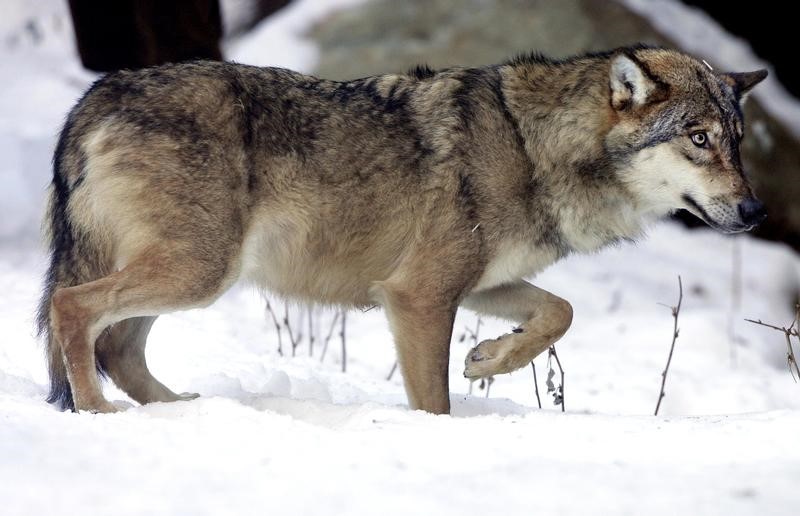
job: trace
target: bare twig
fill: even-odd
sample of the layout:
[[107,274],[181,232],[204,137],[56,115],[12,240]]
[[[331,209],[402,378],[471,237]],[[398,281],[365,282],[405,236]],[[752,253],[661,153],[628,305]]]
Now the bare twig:
[[758,320],[745,319],[745,321],[770,328],[781,332],[784,334],[787,347],[787,365],[794,381],[797,382],[800,377],[800,369],[792,346],[791,337],[793,336],[800,339],[800,334],[798,331],[798,325],[800,325],[800,305],[797,305],[794,319],[789,327],[780,327],[762,322],[760,319]]
[[309,304],[308,307],[308,328],[309,350],[309,357],[313,357],[315,339],[314,330],[314,306]]
[[679,292],[679,297],[677,305],[670,307],[674,321],[673,335],[667,362],[665,368],[662,373],[662,378],[660,391],[658,401],[655,410],[654,415],[657,415],[662,401],[665,395],[665,384],[668,371],[673,355],[675,343],[679,335],[678,323],[678,319],[683,297],[681,276],[678,276]]
[[465,326],[464,331],[459,337],[458,341],[462,342],[468,337],[473,343],[473,347],[478,344],[480,327],[482,324],[482,319],[479,314],[476,318],[476,323],[474,331],[470,328]]
[[329,331],[327,335],[324,340],[322,354],[321,352],[320,362],[323,362],[327,352],[328,346],[339,318],[341,312],[336,312],[331,324]]
[[398,366],[398,363],[399,362],[395,361],[388,375],[387,376],[386,380],[389,381],[391,380]]
[[275,326],[278,338],[278,348],[277,350],[280,356],[283,356],[281,328],[280,324],[276,315],[271,306],[271,305],[268,299],[266,302],[266,308],[272,319]]
[[347,362],[346,337],[346,312],[342,312],[341,321],[341,330],[340,335],[341,339],[342,359],[342,372],[346,372]]
[[[554,395],[554,404],[561,405],[562,412],[565,412],[565,373],[561,364],[554,345],[549,348],[548,361],[551,357],[555,359],[560,372],[560,384],[557,389],[553,389]],[[549,382],[553,372],[551,367],[548,379]],[[552,383],[550,383],[548,387],[548,392],[551,392]]]
[[537,400],[538,408],[542,408],[538,385],[537,375],[535,365],[533,361],[531,361],[531,367],[532,367],[536,398]]
[[289,319],[289,312],[288,303],[284,305],[284,313],[283,324],[287,330],[291,345],[292,358],[296,353],[296,348],[299,343],[295,340]]
[[[464,327],[464,331],[459,338],[459,342],[463,342],[468,335],[473,347],[477,346],[479,343],[479,333],[482,323],[482,319],[480,315],[477,315],[475,327],[474,331],[468,327]],[[473,390],[473,385],[476,380],[468,379],[469,383],[468,394],[472,396]],[[483,389],[485,385],[484,379],[481,379],[479,385],[479,389]]]

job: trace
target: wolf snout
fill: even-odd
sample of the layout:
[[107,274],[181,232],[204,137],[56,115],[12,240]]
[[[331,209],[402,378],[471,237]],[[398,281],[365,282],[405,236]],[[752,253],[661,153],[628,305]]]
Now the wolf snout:
[[743,223],[748,226],[755,226],[761,223],[767,216],[766,210],[764,204],[754,197],[748,197],[739,204],[738,207],[739,214]]

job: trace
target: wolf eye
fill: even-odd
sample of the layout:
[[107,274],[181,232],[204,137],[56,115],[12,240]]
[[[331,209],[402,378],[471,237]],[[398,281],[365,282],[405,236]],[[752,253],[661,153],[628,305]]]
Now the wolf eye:
[[691,134],[690,137],[694,145],[698,147],[705,147],[708,140],[706,132],[699,131]]

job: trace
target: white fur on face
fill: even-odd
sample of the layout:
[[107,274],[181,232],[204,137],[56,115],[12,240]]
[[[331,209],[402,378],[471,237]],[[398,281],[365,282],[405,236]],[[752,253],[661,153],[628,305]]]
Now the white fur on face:
[[[718,227],[723,230],[740,222],[737,207],[720,199],[725,195],[710,184],[704,170],[681,155],[669,142],[668,142],[644,149],[636,154],[628,167],[620,172],[620,176],[640,203],[641,211],[663,215],[680,208],[686,209],[697,216]],[[685,198],[688,194],[705,212],[709,217],[704,217],[695,207],[687,204]]]

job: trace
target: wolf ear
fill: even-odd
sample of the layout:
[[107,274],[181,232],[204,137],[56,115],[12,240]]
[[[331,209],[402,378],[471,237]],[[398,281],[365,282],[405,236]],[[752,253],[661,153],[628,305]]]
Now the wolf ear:
[[767,70],[761,69],[753,72],[733,73],[721,74],[722,80],[728,84],[733,90],[740,102],[744,102],[752,88],[765,79],[769,75]]
[[668,92],[667,85],[651,78],[646,70],[632,58],[624,54],[619,54],[612,58],[610,68],[611,105],[618,111],[627,109],[631,107],[638,108],[648,103],[666,99]]

